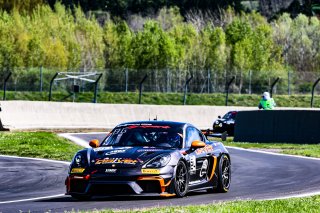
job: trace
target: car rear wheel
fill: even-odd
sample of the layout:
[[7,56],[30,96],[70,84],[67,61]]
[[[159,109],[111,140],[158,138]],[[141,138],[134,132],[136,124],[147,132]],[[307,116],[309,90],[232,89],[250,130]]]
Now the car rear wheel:
[[217,191],[220,192],[226,192],[229,190],[231,181],[231,164],[228,156],[223,154],[220,159],[219,163],[219,167],[218,184]]
[[216,187],[212,187],[206,191],[210,193],[215,192],[226,192],[229,190],[231,181],[231,164],[229,159],[227,155],[223,154],[220,159],[219,161],[218,174],[218,179]]
[[182,197],[188,192],[189,178],[187,167],[183,161],[179,161],[177,165],[176,172],[174,180],[174,190],[177,197]]

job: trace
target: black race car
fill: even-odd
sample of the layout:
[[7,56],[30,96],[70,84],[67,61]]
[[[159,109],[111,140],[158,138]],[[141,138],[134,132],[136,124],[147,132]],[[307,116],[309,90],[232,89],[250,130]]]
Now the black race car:
[[228,136],[233,136],[234,134],[235,119],[237,114],[237,111],[230,111],[227,113],[221,118],[221,116],[218,116],[218,119],[214,121],[213,126],[213,132],[216,133],[222,133],[227,132]]
[[66,180],[66,186],[67,194],[77,199],[88,199],[92,196],[98,195],[137,194],[155,193],[165,197],[172,196],[182,197],[189,192],[199,190],[206,190],[210,192],[226,192],[229,190],[231,178],[231,166],[230,155],[222,143],[209,141],[206,138],[199,130],[192,125],[187,123],[183,123],[162,121],[141,121],[137,122],[123,123],[114,128],[101,143],[97,140],[93,140],[89,143],[92,148],[85,149],[78,152],[74,157],[71,163],[68,176]]

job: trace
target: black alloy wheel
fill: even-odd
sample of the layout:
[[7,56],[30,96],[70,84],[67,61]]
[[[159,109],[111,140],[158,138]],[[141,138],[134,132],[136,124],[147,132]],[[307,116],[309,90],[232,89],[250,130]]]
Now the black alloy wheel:
[[229,159],[228,156],[223,154],[220,159],[219,164],[218,186],[217,191],[220,192],[228,192],[230,187],[231,179],[231,164]]
[[187,168],[184,162],[183,161],[179,161],[176,168],[176,172],[174,180],[174,185],[175,193],[177,197],[183,197],[188,191],[189,177]]

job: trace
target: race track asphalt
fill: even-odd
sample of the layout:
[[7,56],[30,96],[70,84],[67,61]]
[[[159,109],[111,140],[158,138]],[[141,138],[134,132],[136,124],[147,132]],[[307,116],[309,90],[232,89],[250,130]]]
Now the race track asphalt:
[[[228,193],[216,193],[210,194],[203,192],[198,192],[190,194],[183,198],[162,198],[155,196],[151,197],[139,196],[126,196],[95,198],[90,201],[77,201],[68,196],[63,196],[52,198],[47,198],[31,201],[24,201],[8,203],[3,202],[25,199],[63,194],[65,191],[64,180],[67,174],[68,165],[63,163],[40,161],[30,159],[12,158],[0,156],[0,212],[43,212],[47,211],[56,212],[75,210],[106,209],[130,209],[160,206],[203,204],[213,203],[221,201],[248,199],[270,199],[303,194],[320,192],[320,160],[314,159],[309,159],[252,152],[230,148],[228,149],[231,154],[232,166],[232,179],[231,188]],[[80,134],[76,136],[86,140],[96,138],[102,139],[102,135],[84,134]]]

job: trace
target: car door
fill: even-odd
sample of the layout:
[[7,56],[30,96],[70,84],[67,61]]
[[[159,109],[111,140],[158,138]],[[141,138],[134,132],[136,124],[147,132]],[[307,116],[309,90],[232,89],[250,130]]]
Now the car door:
[[[207,178],[207,174],[209,166],[209,163],[207,153],[205,148],[199,148],[190,153],[189,152],[190,163],[189,168],[190,168],[189,172],[190,176],[190,184],[194,184],[199,183],[203,180]],[[196,140],[202,141],[205,142],[203,135],[199,130],[193,127],[188,127],[186,131],[186,147],[191,147],[191,143]]]

